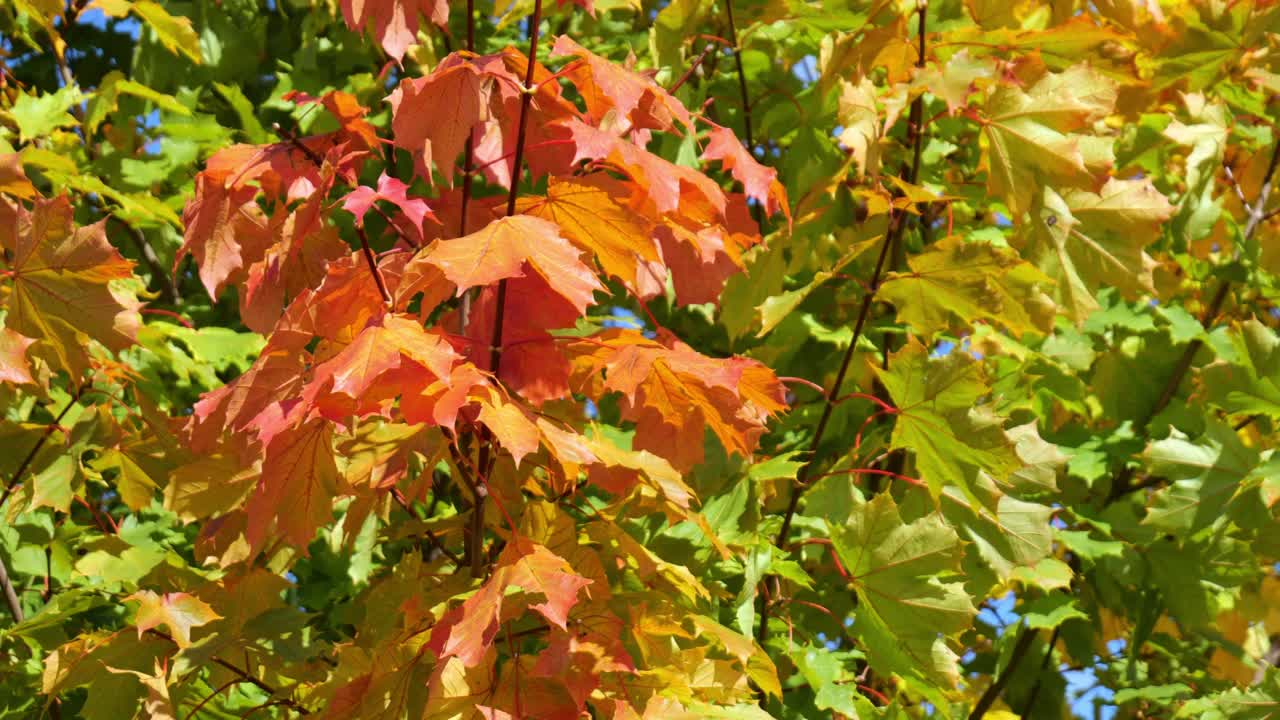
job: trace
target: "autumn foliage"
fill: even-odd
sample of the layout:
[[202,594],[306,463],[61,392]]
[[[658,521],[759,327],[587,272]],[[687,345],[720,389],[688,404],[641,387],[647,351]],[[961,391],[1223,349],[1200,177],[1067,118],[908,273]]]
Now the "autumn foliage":
[[0,575],[9,619],[0,626],[0,717],[292,717],[416,719],[1066,717],[1083,707],[1064,686],[1064,673],[1091,673],[1124,717],[1264,718],[1280,707],[1280,462],[1273,453],[1280,414],[1280,244],[1274,199],[1280,10],[1266,2],[1071,3],[615,2],[518,0],[480,7],[437,0],[254,0],[17,2],[0,15]]

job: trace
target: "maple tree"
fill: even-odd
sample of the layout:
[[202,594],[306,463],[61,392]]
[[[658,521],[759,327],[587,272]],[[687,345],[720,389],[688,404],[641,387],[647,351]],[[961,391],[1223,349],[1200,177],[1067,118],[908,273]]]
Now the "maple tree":
[[1280,710],[1280,337],[1280,136],[1280,6],[1262,0],[1114,2],[544,1],[278,0],[17,0],[0,8],[0,377],[0,717],[171,718],[1055,718],[1072,716],[1264,718]]

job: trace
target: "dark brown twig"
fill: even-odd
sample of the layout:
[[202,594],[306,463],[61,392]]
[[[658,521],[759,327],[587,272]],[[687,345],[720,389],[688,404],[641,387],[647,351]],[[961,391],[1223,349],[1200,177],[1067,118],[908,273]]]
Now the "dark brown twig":
[[744,138],[746,142],[746,147],[749,153],[754,153],[754,144],[752,126],[751,108],[742,58],[741,47],[738,40],[732,6],[732,0],[724,0],[729,31],[729,40],[733,49],[736,65],[736,70],[743,111]]
[[1007,685],[1012,675],[1025,656],[1031,645],[1036,633],[1022,624],[1008,663],[1004,669],[984,692],[974,706],[967,720],[980,720],[991,707]]
[[[212,656],[211,661],[236,675],[242,681],[253,685],[274,698],[273,703],[287,707],[303,715],[307,715],[311,712],[305,707],[289,698],[277,697],[278,689],[250,673],[247,669],[243,669],[217,656]],[[177,641],[170,635],[162,631],[154,629],[150,629],[146,632],[176,645]]]
[[704,49],[700,55],[693,61],[685,72],[667,91],[673,94],[689,80],[708,55],[712,51],[716,48],[715,44],[709,43]]
[[386,285],[382,274],[377,264],[377,260],[372,251],[367,234],[362,225],[356,225],[356,231],[361,243],[362,251],[368,266],[380,293],[385,303],[390,307],[393,303],[392,297]]
[[1052,632],[1044,655],[1040,666],[1040,670],[1033,685],[1031,693],[1023,705],[1021,717],[1031,717],[1030,713],[1034,707],[1037,698],[1042,685],[1044,674],[1052,658],[1055,646],[1059,636],[1060,626],[1055,626]]
[[109,215],[108,219],[115,222],[123,228],[133,241],[141,257],[147,265],[151,275],[159,287],[160,296],[167,304],[174,305],[180,300],[180,295],[169,273],[164,267],[159,258],[141,230],[127,223],[114,215]]
[[0,558],[0,586],[2,586],[8,608],[16,624],[24,622],[24,615],[21,606],[20,600],[9,576],[7,570],[2,558]]
[[[464,148],[464,173],[462,183],[462,193],[460,210],[459,237],[467,236],[468,228],[468,214],[472,191],[474,164],[474,148],[472,134],[468,133]],[[466,335],[470,320],[473,292],[469,290],[462,294],[459,310],[459,334]],[[475,52],[475,19],[474,0],[466,0],[466,49],[470,52]]]
[[85,388],[78,388],[66,405],[45,429],[44,433],[24,458],[9,481],[4,492],[0,497],[0,507],[2,507],[19,484],[22,477],[53,432],[58,429],[62,420],[72,407],[76,404]]
[[[790,495],[782,526],[775,541],[776,547],[783,548],[787,544],[793,520],[800,500],[808,486],[808,479],[832,413],[842,395],[842,387],[882,279],[887,260],[893,248],[899,244],[907,222],[906,212],[892,215],[874,270],[863,297],[863,301],[854,325],[852,338],[843,358],[835,379],[826,396],[823,410],[809,446],[808,458],[797,474],[796,481],[790,490]],[[907,170],[907,179],[913,184],[919,173],[921,132],[915,132],[912,164]],[[762,603],[760,608],[761,622],[757,630],[757,639],[763,644],[768,635],[769,604]],[[922,3],[920,26],[920,58],[925,57],[924,34],[926,28],[925,7]],[[913,103],[913,115],[918,118],[922,113],[922,108],[916,109]],[[922,98],[917,98],[915,104],[922,103]]]

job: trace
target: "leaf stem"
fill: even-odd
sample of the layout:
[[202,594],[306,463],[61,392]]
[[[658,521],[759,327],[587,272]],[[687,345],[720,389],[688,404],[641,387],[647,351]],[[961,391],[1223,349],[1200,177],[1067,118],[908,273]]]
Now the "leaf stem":
[[711,51],[715,49],[716,45],[709,42],[700,55],[692,62],[687,70],[682,75],[667,91],[673,94],[689,80]]

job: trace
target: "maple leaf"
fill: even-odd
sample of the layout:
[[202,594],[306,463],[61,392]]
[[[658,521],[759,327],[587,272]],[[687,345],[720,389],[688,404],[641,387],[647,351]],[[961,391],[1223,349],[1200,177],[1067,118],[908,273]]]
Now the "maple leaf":
[[298,548],[307,548],[317,528],[330,522],[333,512],[332,500],[337,491],[339,476],[332,445],[333,433],[329,423],[318,418],[275,435],[264,447],[262,473],[256,490],[247,503],[248,524],[247,535],[252,548],[261,548],[272,527]]
[[38,342],[29,352],[78,378],[88,367],[91,359],[83,339],[94,339],[112,350],[121,350],[133,344],[140,324],[139,303],[133,293],[114,283],[131,278],[133,265],[108,243],[104,220],[90,226],[76,227],[68,197],[49,200],[37,197],[31,210],[0,200],[0,240],[11,288],[4,322],[9,330]]
[[[444,59],[427,77],[403,80],[386,99],[392,108],[392,128],[396,145],[413,153],[419,168],[419,174],[430,182],[432,177],[430,170],[433,163],[448,184],[452,186],[455,161],[475,129],[489,117],[489,96],[494,81],[466,57],[455,54]],[[442,113],[440,103],[442,97],[451,99]]]
[[238,271],[260,258],[270,241],[266,218],[254,200],[258,189],[251,187],[227,188],[225,180],[206,172],[197,175],[194,199],[185,208],[182,219],[185,227],[184,241],[175,256],[174,271],[188,254],[195,256],[200,279],[211,298],[216,299],[225,285],[236,277]]
[[401,62],[408,48],[416,43],[419,26],[418,17],[419,13],[441,28],[447,28],[449,10],[447,0],[342,0],[341,6],[344,18],[348,27],[358,32],[369,24],[373,24],[373,33],[384,50],[397,62]]
[[563,236],[584,250],[593,253],[604,272],[622,280],[635,291],[641,287],[637,276],[645,267],[645,263],[660,263],[659,251],[653,239],[654,222],[632,209],[630,205],[635,190],[632,186],[602,173],[593,173],[585,176],[563,179],[551,179],[544,198],[523,198],[517,207],[520,212],[556,223]]
[[449,343],[437,332],[428,332],[415,317],[395,314],[374,318],[344,347],[314,369],[311,382],[303,394],[304,402],[316,404],[324,416],[338,421],[353,414],[360,416],[373,412],[399,394],[405,385],[426,385],[435,380],[449,377],[454,364],[459,358]]
[[1261,414],[1280,419],[1280,337],[1263,323],[1251,318],[1239,325],[1231,336],[1231,343],[1236,356],[1233,360],[1221,359],[1201,369],[1205,395],[1210,402],[1233,414]]
[[1237,491],[1260,463],[1258,451],[1243,444],[1238,435],[1222,422],[1213,422],[1207,425],[1203,435],[1194,442],[1177,430],[1169,438],[1151,443],[1145,454],[1152,472],[1169,479],[1169,486],[1162,488],[1152,496],[1151,504],[1142,523],[1163,532],[1197,532],[1221,520],[1224,509]]
[[883,122],[876,104],[875,84],[866,76],[857,83],[846,81],[841,84],[837,115],[842,129],[839,138],[842,145],[850,149],[852,157],[863,176],[872,176],[879,170],[884,130]]
[[148,630],[164,625],[168,626],[171,635],[180,648],[186,648],[190,643],[190,632],[193,627],[199,627],[221,618],[207,603],[192,595],[183,592],[158,594],[150,590],[141,590],[126,598],[140,603],[135,620],[139,638]]
[[1047,333],[1053,322],[1055,306],[1044,293],[1052,284],[1048,278],[1012,251],[984,243],[967,242],[959,236],[951,236],[940,241],[923,252],[907,259],[912,273],[890,273],[879,292],[879,297],[894,305],[899,321],[907,323],[923,337],[951,328],[955,318],[967,326],[981,320],[1000,324],[1015,334],[1030,332]]
[[1069,317],[1079,323],[1099,307],[1095,296],[1102,287],[1115,287],[1130,300],[1143,292],[1153,292],[1151,272],[1156,262],[1142,249],[1159,239],[1162,223],[1172,215],[1173,207],[1147,180],[1110,179],[1098,194],[1079,190],[1055,191],[1048,187],[1033,205],[1033,219],[1022,239],[1021,252],[1055,281],[1054,298],[1065,306]]
[[506,610],[506,588],[514,585],[526,593],[544,596],[544,602],[527,605],[557,627],[565,630],[569,612],[578,601],[578,595],[591,581],[574,573],[568,563],[545,547],[518,535],[504,549],[492,576],[477,593],[447,613],[433,628],[428,646],[441,661],[455,656],[469,668],[480,664],[498,631],[499,619]]
[[0,382],[19,384],[35,382],[30,373],[30,369],[26,355],[28,349],[35,339],[26,337],[7,328],[0,326]]
[[957,534],[935,513],[905,524],[893,499],[887,494],[880,494],[855,508],[847,524],[831,527],[831,539],[858,593],[858,612],[854,630],[867,647],[871,662],[879,671],[923,676],[933,682],[949,685],[957,681],[956,655],[947,647],[945,638],[969,627],[976,612],[962,583],[939,581],[938,574],[958,571],[962,549]]
[[[569,396],[570,363],[551,330],[572,327],[581,314],[577,308],[554,290],[550,282],[537,273],[507,280],[507,309],[503,330],[503,348],[499,378],[508,387],[516,391],[526,400],[536,405]],[[497,288],[489,285],[477,295],[472,305],[471,321],[466,330],[469,341],[464,349],[467,358],[479,368],[490,372],[492,333],[496,312]],[[537,312],[515,312],[513,308],[537,308]]]
[[324,278],[315,288],[305,290],[297,296],[271,331],[267,351],[288,349],[301,350],[317,337],[330,342],[326,346],[331,354],[345,346],[372,321],[387,312],[386,303],[363,259],[353,253],[327,265]]
[[626,173],[634,182],[643,187],[659,213],[673,212],[690,204],[704,204],[716,216],[724,216],[727,201],[723,192],[712,180],[694,169],[674,164],[653,154],[633,143],[575,118],[562,123],[570,131],[575,148],[574,163],[584,160],[596,160],[605,162]]
[[759,163],[730,129],[711,123],[712,127],[706,147],[701,157],[704,161],[711,160],[720,160],[725,168],[744,186],[747,196],[755,200],[763,206],[768,214],[773,215],[781,209],[790,222],[791,214],[785,189],[777,179],[777,171]]
[[408,188],[402,181],[387,175],[385,171],[379,177],[376,190],[367,186],[359,186],[344,198],[342,208],[356,216],[357,225],[363,225],[363,218],[376,201],[385,200],[396,205],[410,221],[419,243],[423,240],[423,224],[426,217],[438,222],[425,200],[408,197]]
[[458,289],[459,294],[472,287],[490,285],[504,279],[523,276],[526,263],[540,274],[561,297],[573,304],[581,315],[594,301],[593,292],[604,289],[590,268],[581,261],[580,251],[561,235],[558,226],[546,220],[526,215],[517,215],[498,219],[476,232],[460,238],[438,241],[434,247],[425,251],[423,261],[437,266]]
[[350,250],[338,235],[336,228],[325,221],[323,196],[317,195],[291,212],[281,208],[270,221],[272,243],[261,258],[253,262],[243,280],[244,286],[240,296],[240,315],[246,326],[258,333],[267,333],[279,318],[288,299],[298,296],[306,289],[319,284],[325,277],[330,264],[350,254]]
[[673,339],[668,346],[629,330],[611,330],[568,348],[574,359],[574,382],[581,387],[621,393],[624,400],[623,417],[636,422],[635,447],[664,457],[678,469],[687,470],[703,460],[703,431],[710,428],[728,450],[749,457],[770,416],[786,408],[781,385],[769,370],[753,361],[738,357],[721,360],[710,358]]
[[546,620],[562,630],[566,630],[569,612],[578,603],[580,591],[590,585],[592,581],[576,574],[568,562],[543,546],[524,539],[517,539],[504,549],[504,555],[511,554],[506,560],[510,573],[506,580],[508,584],[518,586],[526,592],[544,596],[543,602],[530,605],[530,608],[540,613]]
[[0,192],[20,199],[29,200],[37,196],[37,192],[27,176],[23,167],[21,155],[17,153],[0,153]]
[[477,398],[480,408],[478,421],[490,430],[501,444],[512,456],[514,463],[518,467],[522,459],[539,448],[542,433],[531,415],[517,404],[504,397],[494,388],[487,388],[487,392],[483,393]]
[[[292,214],[284,209],[269,224],[256,200],[260,191],[273,200],[308,200],[298,214],[311,216],[307,222],[293,224],[305,228],[322,226],[317,213],[336,178],[343,177],[353,185],[362,161],[379,142],[373,127],[364,118],[368,111],[349,94],[335,90],[318,99],[292,92],[285,99],[296,98],[301,104],[318,103],[340,122],[338,131],[265,145],[235,145],[217,151],[196,178],[195,193],[183,212],[184,242],[175,256],[174,271],[188,254],[195,255],[203,285],[214,300],[226,283],[243,281],[246,269],[268,256],[274,234],[287,225]],[[302,233],[274,251],[278,258],[294,259],[308,236]],[[261,284],[261,269],[254,284]]]
[[989,190],[994,196],[1003,199],[1016,218],[1028,209],[1036,187],[1045,184],[1072,187],[1094,187],[1092,167],[1098,160],[1085,155],[1079,135],[1073,133],[1110,112],[1115,103],[1116,91],[1114,86],[1085,66],[1076,66],[1062,73],[1045,75],[1025,91],[1009,85],[999,85],[991,94],[986,107],[987,122],[983,128],[988,142]]
[[931,360],[927,349],[913,337],[901,350],[893,355],[888,370],[877,366],[874,370],[896,407],[894,428],[890,442],[892,447],[912,450],[921,474],[936,499],[947,485],[958,487],[970,498],[979,472],[986,472],[1000,482],[1021,466],[1013,445],[1003,432],[1000,419],[980,410],[976,402],[988,392],[981,366],[961,352],[953,352],[941,360]]
[[[720,294],[728,278],[743,271],[743,253],[761,240],[743,195],[728,195],[725,221],[721,223],[708,215],[687,210],[679,215],[664,215],[657,234],[666,270],[670,272],[678,304],[718,303]],[[662,278],[664,267],[649,265],[649,276]],[[655,291],[666,290],[660,285]]]
[[[562,124],[568,120],[582,118],[582,113],[563,94],[558,78],[539,62],[534,64],[531,84],[534,89],[531,102],[525,108],[523,88],[528,71],[528,59],[516,49],[508,47],[498,54],[476,58],[476,62],[495,82],[490,100],[492,109],[475,142],[475,159],[477,166],[490,181],[504,188],[510,188],[516,143],[522,132],[526,140],[524,158],[529,177],[533,180],[549,173],[563,176],[572,174],[573,156],[565,150],[572,143],[570,131]],[[528,117],[521,130],[519,117]]]
[[612,111],[622,125],[614,129],[624,132],[653,129],[671,132],[677,130],[677,122],[689,132],[693,131],[692,118],[684,104],[647,76],[592,53],[567,36],[560,35],[553,46],[553,56],[574,56],[580,59],[579,63],[565,70],[567,75],[582,95],[592,122],[600,125]]

